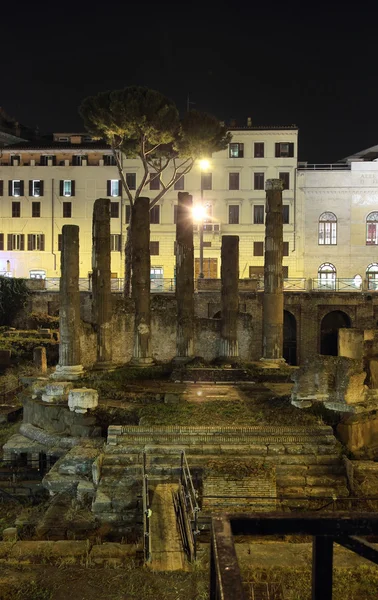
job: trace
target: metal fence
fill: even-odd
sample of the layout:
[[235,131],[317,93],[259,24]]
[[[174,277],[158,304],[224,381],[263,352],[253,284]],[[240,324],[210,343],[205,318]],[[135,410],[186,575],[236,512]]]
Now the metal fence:
[[220,515],[212,518],[212,529],[210,559],[210,600],[246,600],[246,595],[237,558],[233,536],[238,535],[311,535],[313,539],[312,566],[312,600],[332,600],[333,552],[334,542],[378,565],[378,550],[359,536],[378,535],[378,513],[337,513],[317,515],[313,513],[287,514],[273,513],[257,513],[246,515]]
[[[307,280],[306,278],[285,278],[283,284],[284,291],[289,292],[293,292],[297,291],[304,292],[308,291],[319,292],[352,292],[359,293],[368,291],[373,292],[378,291],[378,279],[370,279],[362,282],[353,278],[336,278],[332,279],[316,278]],[[153,278],[150,283],[150,289],[151,293],[175,293],[176,285],[176,278]],[[197,287],[195,279],[195,288],[197,292],[208,291],[220,291],[220,279],[201,279],[202,285]],[[42,286],[38,289],[49,291],[59,291],[60,282],[60,278],[47,278],[40,281]],[[264,291],[264,281],[262,277],[256,281],[256,279],[251,279],[251,290],[249,288],[247,279],[247,286],[243,285],[243,291]],[[124,288],[124,278],[111,279],[111,288],[112,292],[118,292],[122,293]],[[79,278],[79,291],[92,291],[92,281],[88,278]]]

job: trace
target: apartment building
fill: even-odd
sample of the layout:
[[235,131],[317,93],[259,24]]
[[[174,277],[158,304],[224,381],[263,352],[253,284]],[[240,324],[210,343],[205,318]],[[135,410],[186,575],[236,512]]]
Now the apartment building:
[[324,287],[335,287],[336,281],[344,288],[359,289],[364,285],[370,289],[378,289],[378,145],[348,157],[333,165],[309,165],[300,163],[298,168],[296,197],[297,205],[297,257],[299,268],[305,278],[318,279],[317,285]]
[[[3,147],[0,158],[0,274],[17,277],[58,277],[60,273],[61,230],[64,224],[77,224],[80,228],[80,277],[88,277],[91,271],[92,227],[93,202],[99,197],[109,197],[111,201],[111,266],[113,277],[122,277],[124,270],[124,246],[130,210],[119,181],[118,173],[110,148],[103,142],[93,141],[89,135],[74,133],[55,133],[51,142],[23,142]],[[301,263],[298,263],[296,249],[296,179],[298,132],[297,127],[255,127],[249,121],[245,127],[231,127],[232,140],[228,148],[211,156],[206,172],[198,164],[169,191],[151,211],[151,278],[175,278],[175,221],[178,190],[185,190],[193,195],[194,203],[204,205],[206,212],[204,220],[204,277],[220,277],[221,236],[225,234],[240,235],[240,277],[245,278],[263,273],[265,223],[265,181],[269,178],[281,178],[284,182],[284,275],[291,277],[301,276]],[[130,190],[136,189],[142,177],[142,167],[138,159],[122,159]],[[194,224],[196,274],[199,274],[199,225]],[[159,193],[159,181],[153,180],[144,193],[152,199]]]

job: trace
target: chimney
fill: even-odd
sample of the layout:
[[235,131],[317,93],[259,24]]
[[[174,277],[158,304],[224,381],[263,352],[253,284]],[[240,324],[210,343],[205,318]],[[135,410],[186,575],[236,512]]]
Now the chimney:
[[230,126],[231,128],[236,127],[236,121],[235,119],[231,119],[230,122]]
[[248,117],[247,120],[247,127],[252,127],[252,121],[251,117]]

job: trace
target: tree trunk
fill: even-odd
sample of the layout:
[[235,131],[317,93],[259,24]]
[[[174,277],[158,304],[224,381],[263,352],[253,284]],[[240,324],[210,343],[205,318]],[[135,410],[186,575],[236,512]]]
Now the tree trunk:
[[127,234],[125,248],[125,267],[124,290],[124,297],[128,299],[131,295],[131,288],[132,266],[132,211],[131,209],[130,214],[130,218],[129,225],[127,230]]

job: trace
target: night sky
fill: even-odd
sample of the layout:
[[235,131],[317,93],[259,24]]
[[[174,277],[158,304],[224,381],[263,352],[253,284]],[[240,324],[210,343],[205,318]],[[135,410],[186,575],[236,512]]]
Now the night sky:
[[299,159],[311,162],[331,162],[378,143],[378,17],[374,2],[354,3],[352,10],[347,3],[322,3],[262,2],[259,8],[253,3],[207,4],[203,2],[181,3],[103,2],[99,5],[89,2],[65,2],[52,4],[42,1],[34,3],[6,3],[1,13],[0,104],[8,113],[27,125],[38,125],[42,132],[83,130],[77,109],[83,97],[102,91],[137,84],[154,88],[171,97],[182,112],[186,109],[188,93],[195,108],[213,113],[222,120],[236,119],[238,125],[244,125],[249,115],[255,125],[298,125],[300,129]]

